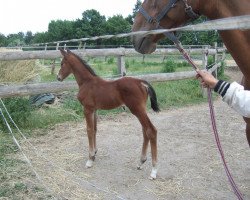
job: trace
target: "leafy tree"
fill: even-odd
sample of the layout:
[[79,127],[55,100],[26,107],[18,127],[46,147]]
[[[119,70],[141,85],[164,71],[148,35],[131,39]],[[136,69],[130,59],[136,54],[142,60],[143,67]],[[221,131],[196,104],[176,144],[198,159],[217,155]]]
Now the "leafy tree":
[[72,21],[64,20],[55,20],[57,21],[52,20],[49,24],[48,29],[48,33],[49,41],[55,41],[71,39],[73,35],[74,31],[73,26],[74,28],[74,25]]
[[36,33],[33,38],[32,43],[45,43],[49,41],[49,36],[48,32],[39,32],[41,33]]
[[[76,21],[77,26],[78,24],[77,35],[78,33],[77,38],[88,37],[96,36],[105,34],[105,26],[106,20],[105,16],[99,15],[101,14],[97,11],[93,9],[89,10],[86,10],[86,11],[82,13],[82,19]],[[96,45],[100,45],[101,44],[100,40],[93,41]]]
[[7,43],[7,38],[5,37],[6,36],[0,33],[0,47],[2,47],[7,46],[8,42]]
[[[116,15],[108,19],[105,25],[105,33],[108,34],[117,34],[121,33],[130,32],[131,28],[131,26],[127,20],[122,17],[124,16],[120,15]],[[126,38],[115,38],[107,41],[106,39],[105,44],[118,45],[125,45],[130,43],[130,39]]]
[[20,32],[16,34],[9,34],[7,37],[8,46],[20,46],[25,45],[24,38],[24,33],[22,32]]
[[24,39],[25,44],[30,44],[32,42],[33,36],[32,32],[30,31],[28,31],[25,36]]
[[132,14],[128,15],[128,17],[126,19],[132,26],[134,19],[137,14],[142,3],[141,0],[137,0],[137,1],[133,9],[133,10]]

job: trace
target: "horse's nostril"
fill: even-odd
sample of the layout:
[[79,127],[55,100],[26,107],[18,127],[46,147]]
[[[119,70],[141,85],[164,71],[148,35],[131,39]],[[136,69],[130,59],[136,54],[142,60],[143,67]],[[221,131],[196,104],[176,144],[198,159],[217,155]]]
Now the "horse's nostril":
[[62,81],[61,77],[58,75],[57,74],[57,79],[58,81]]

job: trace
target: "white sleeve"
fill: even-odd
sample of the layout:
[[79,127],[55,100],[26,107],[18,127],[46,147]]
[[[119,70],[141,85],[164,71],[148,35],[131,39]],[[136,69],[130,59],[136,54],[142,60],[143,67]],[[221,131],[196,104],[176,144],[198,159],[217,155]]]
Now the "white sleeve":
[[244,90],[244,87],[236,82],[232,82],[234,83],[231,83],[224,96],[223,97],[223,101],[225,102],[237,112],[242,116],[250,118],[250,91],[246,90]]

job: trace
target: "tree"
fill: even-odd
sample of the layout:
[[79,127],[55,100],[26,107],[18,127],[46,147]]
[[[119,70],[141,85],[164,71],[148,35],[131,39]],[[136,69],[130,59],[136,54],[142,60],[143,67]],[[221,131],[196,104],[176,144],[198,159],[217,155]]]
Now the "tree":
[[71,39],[74,35],[74,28],[73,30],[74,25],[72,21],[64,20],[53,20],[49,23],[48,30],[48,37],[49,41],[53,41],[66,40]]
[[[122,17],[124,16],[120,15],[116,15],[108,19],[105,25],[105,33],[108,34],[116,34],[130,32],[131,28],[131,26],[127,20]],[[105,44],[120,45],[126,45],[130,43],[128,39],[129,38],[115,38],[104,42]]]
[[8,46],[20,46],[25,45],[24,38],[24,33],[22,32],[20,32],[16,34],[10,34],[7,36],[7,40]]
[[48,34],[49,36],[48,32],[39,32],[35,34],[33,38],[32,43],[45,43],[49,41],[49,39]]
[[5,37],[6,36],[0,33],[0,47],[8,46],[7,45],[7,38]]
[[25,44],[29,45],[32,41],[33,37],[33,35],[31,31],[28,31],[25,35],[24,40]]
[[137,1],[133,9],[132,14],[128,15],[128,17],[126,19],[132,26],[134,19],[138,12],[140,7],[142,4],[141,0],[137,0]]

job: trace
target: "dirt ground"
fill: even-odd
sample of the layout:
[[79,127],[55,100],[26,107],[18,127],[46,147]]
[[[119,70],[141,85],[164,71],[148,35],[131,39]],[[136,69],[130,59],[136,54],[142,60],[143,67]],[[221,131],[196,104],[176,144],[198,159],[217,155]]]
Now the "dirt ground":
[[[88,155],[88,145],[85,122],[81,123],[66,123],[58,125],[43,136],[29,140],[44,157],[39,159],[33,158],[34,166],[42,177],[45,184],[52,192],[52,196],[63,199],[102,199],[109,200],[114,199],[147,200],[154,200],[158,199],[173,200],[203,199],[230,200],[237,199],[232,191],[222,164],[212,131],[208,103],[171,110],[165,110],[158,113],[148,112],[151,119],[158,130],[158,178],[153,181],[148,179],[151,168],[150,148],[148,154],[148,159],[142,170],[137,170],[136,167],[139,160],[142,143],[142,136],[141,127],[137,119],[131,113],[124,113],[114,116],[107,116],[98,118],[98,128],[97,143],[98,151],[94,166],[90,169],[85,169],[85,165]],[[218,131],[227,163],[236,183],[246,199],[250,199],[250,151],[245,134],[245,124],[242,118],[218,98],[214,103]],[[231,71],[231,75],[237,75],[237,72]]]

